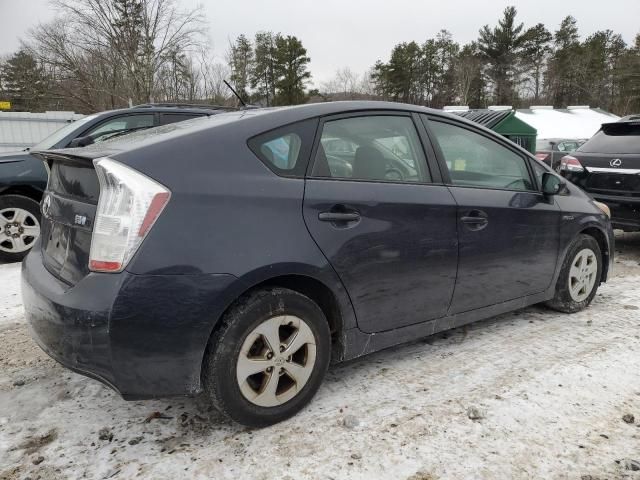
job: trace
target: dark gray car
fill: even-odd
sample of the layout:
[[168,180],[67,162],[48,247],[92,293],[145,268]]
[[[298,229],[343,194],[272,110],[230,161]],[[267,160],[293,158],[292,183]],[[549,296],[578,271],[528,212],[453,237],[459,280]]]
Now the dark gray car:
[[212,404],[237,422],[262,427],[287,418],[303,408],[319,388],[330,361],[339,362],[542,301],[565,313],[587,308],[607,274],[614,254],[610,222],[601,206],[504,137],[464,119],[421,107],[381,102],[337,102],[286,108],[242,111],[161,127],[86,148],[36,153],[52,170],[43,203],[43,233],[23,263],[22,289],[26,315],[36,341],[61,364],[107,383],[128,399],[206,393]]

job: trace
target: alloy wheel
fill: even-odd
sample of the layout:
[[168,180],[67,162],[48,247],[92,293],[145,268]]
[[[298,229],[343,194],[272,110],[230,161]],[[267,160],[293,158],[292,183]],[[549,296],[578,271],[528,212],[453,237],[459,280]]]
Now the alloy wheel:
[[598,267],[597,258],[595,252],[588,247],[579,251],[575,256],[572,262],[569,274],[569,292],[572,299],[577,302],[581,302],[587,299],[591,293],[596,282]]
[[11,207],[0,210],[0,251],[11,253],[22,253],[30,249],[40,234],[40,225],[38,219],[31,213],[24,209]]
[[303,319],[290,315],[283,315],[270,318],[258,325],[246,338],[241,348],[236,367],[237,382],[244,397],[252,403],[262,407],[273,407],[281,405],[295,397],[306,385],[314,369],[316,358],[316,342],[313,332]]

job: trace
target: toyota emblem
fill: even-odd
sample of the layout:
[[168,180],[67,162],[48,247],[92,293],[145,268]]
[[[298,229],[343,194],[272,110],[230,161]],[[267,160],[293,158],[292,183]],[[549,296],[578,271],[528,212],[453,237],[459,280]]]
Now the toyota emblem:
[[618,158],[614,159],[613,158],[610,162],[610,166],[615,167],[620,167],[622,164],[622,160]]

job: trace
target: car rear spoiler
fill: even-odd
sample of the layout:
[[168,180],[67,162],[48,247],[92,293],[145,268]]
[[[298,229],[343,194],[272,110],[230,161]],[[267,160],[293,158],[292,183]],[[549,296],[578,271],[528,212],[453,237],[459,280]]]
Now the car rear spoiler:
[[30,154],[48,164],[53,161],[59,161],[77,163],[90,164],[94,159],[107,156],[111,153],[115,153],[115,151],[99,150],[77,148],[77,149],[52,150],[38,151],[32,151]]
[[633,120],[631,121],[623,121],[608,123],[604,123],[601,128],[603,132],[607,135],[615,136],[636,135],[640,135],[640,120]]

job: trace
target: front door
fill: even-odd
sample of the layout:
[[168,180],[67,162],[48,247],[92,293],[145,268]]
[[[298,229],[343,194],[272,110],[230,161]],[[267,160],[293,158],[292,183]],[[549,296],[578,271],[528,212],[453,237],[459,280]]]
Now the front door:
[[530,168],[529,160],[521,153],[489,135],[466,126],[432,120],[427,124],[440,152],[442,169],[458,207],[459,268],[450,313],[455,314],[545,291],[551,284],[557,263],[559,244],[560,211],[553,198],[545,197],[537,188],[538,183]]
[[326,119],[321,124],[321,137],[317,146],[313,168],[306,181],[304,205],[304,218],[311,234],[339,276],[349,294],[355,310],[359,327],[366,332],[379,332],[426,321],[446,315],[449,308],[455,282],[457,258],[456,204],[446,186],[434,184],[414,122],[410,115],[370,114]]

